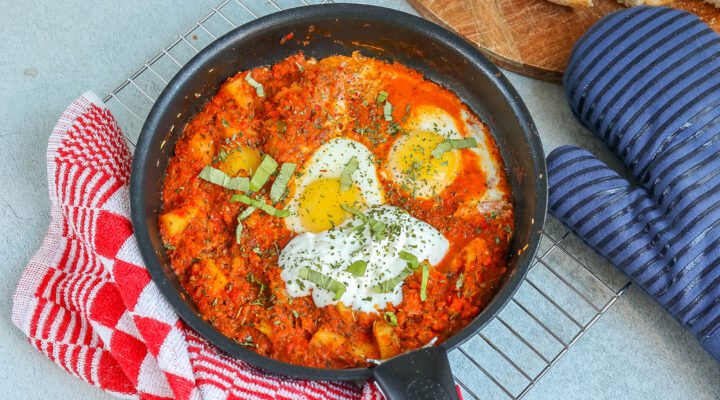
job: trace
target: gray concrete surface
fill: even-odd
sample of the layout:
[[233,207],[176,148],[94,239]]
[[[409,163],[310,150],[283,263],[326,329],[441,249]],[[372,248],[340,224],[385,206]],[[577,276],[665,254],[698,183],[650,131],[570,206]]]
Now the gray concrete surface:
[[[48,136],[59,115],[74,97],[89,89],[103,96],[152,56],[209,11],[220,0],[198,0],[191,2],[160,0],[149,2],[135,0],[92,6],[87,2],[75,0],[60,2],[40,0],[33,3],[4,1],[1,5],[0,76],[0,254],[2,276],[0,287],[0,399],[101,399],[110,397],[66,374],[31,347],[10,321],[11,297],[22,269],[38,246],[48,223],[49,213],[44,158]],[[632,287],[527,394],[529,399],[574,398],[705,399],[720,398],[720,366],[702,351],[691,336],[639,289]],[[528,105],[540,130],[546,151],[570,142],[590,149],[617,166],[598,140],[580,127],[572,117],[559,86],[508,74]],[[584,245],[569,238],[568,244],[579,259],[608,274],[614,274],[613,269]],[[405,1],[368,1],[410,11]],[[548,260],[563,268],[567,262],[551,251]],[[624,277],[611,278],[622,285]]]

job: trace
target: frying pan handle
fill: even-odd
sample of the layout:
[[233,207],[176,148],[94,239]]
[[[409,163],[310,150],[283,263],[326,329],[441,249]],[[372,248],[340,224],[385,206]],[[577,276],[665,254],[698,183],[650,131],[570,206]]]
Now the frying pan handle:
[[460,400],[453,379],[446,351],[442,346],[419,349],[396,357],[384,362],[373,369],[373,375],[376,382],[385,396],[389,400],[420,400],[427,399],[450,400]]

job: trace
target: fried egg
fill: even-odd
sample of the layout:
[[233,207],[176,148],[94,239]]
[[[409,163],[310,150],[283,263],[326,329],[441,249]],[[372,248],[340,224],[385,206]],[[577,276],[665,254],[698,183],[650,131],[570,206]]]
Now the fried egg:
[[432,105],[423,104],[415,107],[402,126],[407,133],[396,140],[390,150],[385,168],[391,180],[414,197],[429,199],[440,195],[456,178],[461,173],[462,165],[461,150],[454,149],[444,152],[441,158],[434,158],[431,153],[442,142],[447,139],[463,139],[462,132],[475,139],[478,147],[467,149],[478,155],[480,166],[488,178],[487,187],[487,196],[496,197],[501,194],[496,187],[498,182],[498,174],[501,168],[489,153],[488,144],[491,139],[479,123],[464,110],[460,111],[459,120],[442,108]]
[[[439,231],[430,225],[413,217],[407,212],[394,206],[382,205],[366,211],[363,218],[356,217],[347,221],[341,225],[316,234],[311,232],[301,234],[292,239],[282,250],[279,257],[279,265],[282,269],[281,278],[285,281],[288,294],[294,297],[306,296],[311,294],[316,305],[322,307],[340,302],[349,307],[366,312],[376,312],[385,308],[388,303],[399,305],[402,301],[403,278],[398,283],[381,292],[376,289],[377,285],[402,275],[408,264],[407,259],[401,257],[401,252],[406,252],[415,256],[420,263],[426,261],[434,266],[441,262],[449,248],[449,242]],[[302,269],[321,274],[325,286],[303,277]],[[380,238],[375,235],[370,224],[362,221],[380,221],[384,226],[384,233]],[[358,261],[366,263],[362,276],[347,270],[349,267]],[[341,295],[326,288],[332,279],[344,287]]]
[[459,152],[455,150],[445,152],[439,159],[432,156],[432,152],[443,140],[451,138],[461,138],[453,117],[443,109],[429,105],[422,105],[415,107],[404,125],[407,133],[396,140],[390,151],[386,168],[392,180],[408,193],[420,198],[431,198],[436,196],[452,183],[460,171],[461,166]]
[[[335,138],[321,145],[306,163],[295,180],[287,207],[291,215],[284,219],[287,228],[297,233],[325,231],[339,225],[351,216],[342,206],[349,206],[360,208],[384,204],[384,195],[377,177],[373,154],[362,143],[346,138]],[[358,160],[358,167],[351,176],[353,185],[343,190],[340,177],[343,171],[353,157]]]

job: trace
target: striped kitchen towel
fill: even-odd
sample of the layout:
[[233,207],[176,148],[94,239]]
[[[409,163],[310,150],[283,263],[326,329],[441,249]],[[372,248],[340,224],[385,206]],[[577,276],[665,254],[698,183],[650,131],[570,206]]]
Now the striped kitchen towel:
[[179,400],[303,399],[380,400],[382,396],[376,386],[369,383],[327,382],[289,379],[273,375],[225,355],[185,325],[160,293],[144,266],[134,237],[130,220],[128,183],[130,175],[131,155],[113,116],[97,96],[89,92],[73,102],[64,113],[50,136],[47,155],[48,186],[51,203],[51,221],[42,245],[23,273],[13,299],[12,320],[33,346],[69,373],[115,396],[128,399]]
[[550,210],[590,245],[625,272],[697,337],[703,347],[720,361],[720,36],[692,14],[664,7],[637,7],[611,14],[593,26],[575,46],[564,79],[566,93],[573,111],[582,123],[600,137],[622,161],[635,180],[629,183],[585,150],[568,146],[558,148],[548,156],[550,191]]

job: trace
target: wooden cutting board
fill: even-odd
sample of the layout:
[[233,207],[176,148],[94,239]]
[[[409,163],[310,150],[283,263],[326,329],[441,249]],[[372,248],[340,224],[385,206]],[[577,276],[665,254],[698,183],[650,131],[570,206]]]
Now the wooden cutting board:
[[[465,37],[476,45],[497,64],[509,70],[540,79],[558,82],[562,76],[573,44],[586,30],[598,20],[609,13],[624,8],[614,0],[594,0],[595,6],[586,8],[574,9],[553,4],[545,0],[408,0],[421,15],[454,31]],[[697,14],[714,29],[720,33],[720,10],[697,0],[679,0],[672,3],[673,7],[684,9]]]

